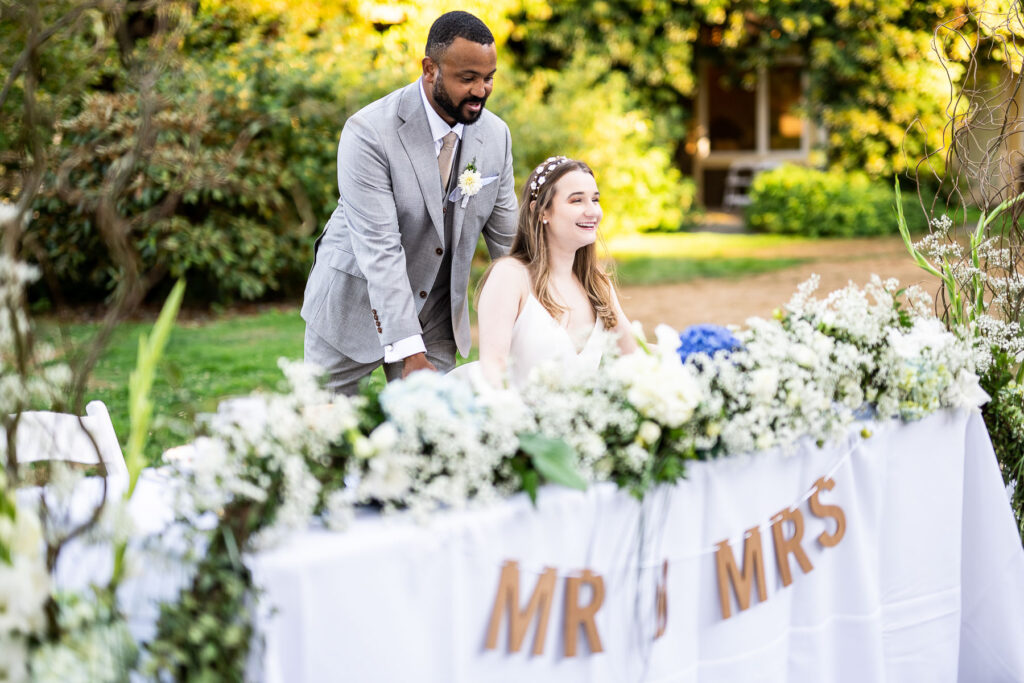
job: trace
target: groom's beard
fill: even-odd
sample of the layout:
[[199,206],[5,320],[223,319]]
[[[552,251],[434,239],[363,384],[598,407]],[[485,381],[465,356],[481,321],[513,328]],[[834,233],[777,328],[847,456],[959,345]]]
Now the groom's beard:
[[[487,97],[482,98],[470,97],[464,98],[457,106],[442,85],[440,77],[434,83],[433,93],[434,101],[451,117],[458,123],[461,123],[466,125],[474,123],[482,114],[484,110]],[[473,103],[480,103],[481,107],[479,111],[470,113],[463,113],[464,106]]]

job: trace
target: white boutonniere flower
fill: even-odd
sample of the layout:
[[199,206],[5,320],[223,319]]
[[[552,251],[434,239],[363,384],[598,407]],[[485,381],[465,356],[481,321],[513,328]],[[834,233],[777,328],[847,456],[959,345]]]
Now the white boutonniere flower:
[[462,200],[462,208],[465,208],[470,197],[475,196],[483,186],[482,177],[476,166],[475,159],[467,165],[458,178],[458,188],[461,192]]
[[475,157],[459,175],[457,185],[448,196],[448,201],[457,202],[461,199],[461,207],[465,209],[471,197],[475,196],[485,187],[498,180],[498,175],[483,177],[476,165]]

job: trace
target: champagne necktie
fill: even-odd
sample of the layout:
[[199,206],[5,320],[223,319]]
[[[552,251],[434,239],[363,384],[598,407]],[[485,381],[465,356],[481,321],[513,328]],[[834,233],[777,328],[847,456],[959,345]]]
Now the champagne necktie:
[[449,132],[442,140],[442,146],[438,158],[438,164],[442,185],[443,193],[447,192],[449,182],[451,173],[452,161],[458,137],[455,132]]

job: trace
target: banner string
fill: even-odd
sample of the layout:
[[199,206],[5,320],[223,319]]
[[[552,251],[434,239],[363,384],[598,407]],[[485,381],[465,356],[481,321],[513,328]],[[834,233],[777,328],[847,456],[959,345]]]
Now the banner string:
[[[666,556],[650,562],[629,563],[601,575],[606,578],[616,578],[621,574],[626,574],[654,570],[661,571],[666,561],[670,565],[685,562],[716,553],[718,549],[716,545],[703,548],[688,554]],[[852,437],[848,446],[833,464],[822,478],[833,479],[855,450],[863,439]],[[787,508],[792,509],[798,507],[811,498],[817,489],[813,485]],[[549,568],[526,565],[519,563],[519,572],[540,576]],[[593,556],[594,540],[597,534],[595,523],[588,546],[587,556]],[[761,519],[756,528],[761,532],[771,527],[771,520]],[[654,505],[653,496],[648,495],[641,503],[641,521],[645,516],[642,507],[647,504]],[[558,572],[558,578],[576,576],[580,571]],[[745,541],[751,535],[749,530],[738,537]],[[662,523],[667,515],[667,504],[662,511]],[[646,545],[646,539],[633,539],[640,543]],[[630,558],[630,552],[621,554],[625,558]],[[645,525],[641,524],[641,533],[644,533]],[[660,493],[655,489],[654,494]]]

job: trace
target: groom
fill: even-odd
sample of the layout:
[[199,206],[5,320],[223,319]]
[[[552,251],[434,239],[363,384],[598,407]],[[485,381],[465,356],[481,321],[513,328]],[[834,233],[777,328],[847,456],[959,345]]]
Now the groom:
[[[306,323],[304,358],[328,372],[328,388],[336,393],[355,394],[360,380],[382,364],[389,381],[421,369],[447,371],[454,367],[456,349],[465,357],[470,347],[467,289],[471,262],[481,230],[493,259],[507,252],[515,232],[517,211],[509,129],[500,118],[484,110],[496,69],[495,40],[486,25],[468,12],[454,11],[438,17],[429,31],[420,79],[363,108],[345,122],[338,151],[339,203],[314,246],[314,264],[306,286],[301,314]],[[462,173],[476,169],[480,183],[460,181]]]

